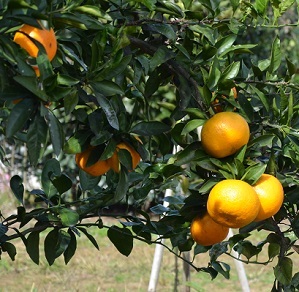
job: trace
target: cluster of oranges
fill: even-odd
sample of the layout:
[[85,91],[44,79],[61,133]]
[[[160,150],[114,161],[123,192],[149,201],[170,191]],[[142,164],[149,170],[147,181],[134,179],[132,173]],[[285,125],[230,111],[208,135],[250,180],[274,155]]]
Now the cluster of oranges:
[[[228,179],[218,182],[210,191],[207,202],[207,212],[202,216],[198,216],[192,221],[190,230],[192,238],[199,244],[207,246],[220,242],[226,238],[230,228],[241,228],[254,221],[262,221],[276,214],[279,210],[283,203],[284,197],[284,190],[279,180],[271,174],[263,174],[253,186],[244,181],[236,179]],[[248,143],[250,135],[250,130],[248,124],[244,118],[237,113],[231,112],[221,112],[216,114],[204,124],[201,133],[201,138],[202,146],[209,155],[216,158],[223,158],[232,155],[237,152],[240,148]]]
[[[18,31],[14,34],[14,41],[27,52],[30,57],[37,58],[40,49],[40,45],[43,47],[50,61],[52,61],[57,52],[57,41],[54,30],[52,28],[48,29],[40,23],[40,28],[35,27],[27,24],[22,25]],[[99,160],[89,166],[88,160],[92,154],[97,148],[91,146],[81,153],[76,154],[75,160],[78,167],[93,176],[99,176],[106,173],[108,170],[113,169],[117,174],[120,170],[120,163],[118,153],[120,149],[125,149],[130,153],[132,160],[132,169],[135,169],[140,160],[140,155],[132,146],[125,142],[121,142],[116,147],[116,149],[111,157],[105,160]],[[37,77],[41,76],[37,65],[32,65]],[[13,101],[15,105],[22,100],[18,99]]]
[[110,158],[103,160],[100,159],[91,165],[88,165],[88,161],[93,151],[96,151],[96,147],[90,146],[85,151],[76,154],[75,160],[78,167],[87,173],[93,176],[100,176],[112,169],[114,172],[119,173],[121,167],[118,152],[121,150],[125,150],[129,152],[131,157],[132,167],[131,171],[136,168],[139,163],[141,158],[139,154],[132,146],[125,142],[122,142],[117,145],[115,150],[113,154]]

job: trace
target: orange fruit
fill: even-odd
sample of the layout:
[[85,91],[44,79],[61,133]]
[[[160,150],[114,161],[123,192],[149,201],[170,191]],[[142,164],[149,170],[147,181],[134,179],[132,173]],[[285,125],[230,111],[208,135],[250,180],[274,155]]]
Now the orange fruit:
[[191,224],[190,228],[191,236],[196,243],[201,245],[204,246],[209,246],[218,243],[222,241],[227,237],[229,230],[229,228],[219,224],[214,221],[208,213],[207,214],[206,212],[204,216],[198,216],[194,218]]
[[17,104],[23,100],[23,98],[18,98],[20,99],[16,99],[12,101],[13,104]]
[[37,77],[41,76],[40,75],[40,71],[38,67],[39,66],[32,66],[32,67],[34,70]]
[[108,163],[113,170],[117,173],[119,173],[120,169],[120,164],[119,160],[118,153],[120,149],[124,149],[128,151],[129,151],[130,154],[132,159],[132,170],[134,170],[137,166],[139,163],[141,158],[139,154],[133,147],[128,144],[124,142],[120,142],[116,147],[116,149],[111,157],[108,159]]
[[283,203],[284,199],[284,191],[282,185],[279,180],[275,177],[271,175],[267,174],[263,174],[257,182],[253,186],[253,188],[256,192],[259,198],[261,207],[257,216],[254,221],[261,221],[271,217],[277,213],[281,207]]
[[260,202],[257,194],[251,185],[241,180],[230,179],[226,179],[217,183],[212,189],[208,197],[207,204],[207,210],[213,220],[222,225],[232,228],[240,228],[250,223],[255,219],[259,212],[260,208]]
[[55,34],[52,28],[49,30],[43,27],[42,29],[28,25],[29,24],[24,24],[15,34],[14,41],[27,51],[30,56],[36,58],[38,54],[39,48],[28,36],[37,41],[44,47],[50,61],[55,57],[57,50],[57,42]]
[[91,154],[95,149],[96,147],[89,146],[91,147],[87,148],[85,151],[76,154],[75,159],[77,166],[87,173],[93,176],[100,176],[104,174],[109,171],[110,167],[107,161],[108,160],[99,160],[95,163],[89,166],[86,166],[86,165]]
[[[215,99],[211,104],[214,112],[216,113],[221,112],[223,111],[223,107],[220,102],[219,99]],[[231,91],[235,99],[236,99],[238,95],[236,87],[232,87],[234,88],[231,88]],[[226,96],[224,95],[221,96],[224,98],[226,98]]]
[[221,112],[216,114],[206,121],[202,128],[201,133],[201,142],[203,147],[206,152],[213,157],[218,158],[223,158],[231,155],[237,152],[240,148],[248,143],[250,136],[250,131],[249,126],[247,122],[242,116],[237,113],[231,112]]

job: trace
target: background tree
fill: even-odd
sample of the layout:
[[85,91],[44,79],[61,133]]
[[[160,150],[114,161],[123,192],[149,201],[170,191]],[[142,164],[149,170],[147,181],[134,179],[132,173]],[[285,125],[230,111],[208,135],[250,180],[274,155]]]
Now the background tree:
[[[98,249],[97,241],[87,232],[87,227],[108,228],[108,237],[122,254],[129,256],[135,240],[160,244],[163,237],[170,240],[169,252],[177,246],[179,253],[192,250],[194,256],[203,252],[210,252],[210,262],[204,267],[196,267],[192,262],[188,262],[196,271],[209,273],[213,278],[220,274],[228,278],[230,266],[217,260],[221,254],[236,250],[251,264],[262,249],[268,249],[269,263],[278,258],[274,273],[276,278],[272,291],[298,290],[298,274],[293,275],[290,253],[296,251],[298,208],[298,99],[296,38],[298,17],[296,1],[211,1],[166,1],[158,0],[120,1],[41,1],[5,0],[0,3],[0,47],[1,157],[8,170],[13,167],[14,173],[10,180],[10,186],[20,204],[15,214],[1,214],[0,237],[0,249],[14,260],[16,253],[12,239],[21,238],[26,246],[28,254],[34,262],[39,263],[39,234],[44,230],[47,234],[45,241],[45,255],[50,266],[61,254],[68,263],[76,251],[77,234],[85,234]],[[264,172],[274,174],[284,186],[284,204],[273,218],[243,226],[237,234],[228,240],[208,247],[196,245],[190,235],[190,224],[195,217],[205,211],[209,192],[217,182],[227,179],[241,179],[253,185]],[[250,127],[250,141],[236,153],[226,158],[214,158],[207,154],[198,138],[198,130],[215,112],[216,105],[218,111],[235,111],[245,118]],[[14,36],[23,24],[39,28],[54,28],[58,49],[52,61],[48,58],[49,54],[43,45],[24,33],[38,48],[37,56],[29,56],[27,51],[14,41]],[[86,167],[93,167],[98,160],[107,161],[116,153],[121,167],[114,163],[103,175],[93,176],[78,168],[74,156],[93,147],[86,159]],[[121,226],[104,226],[102,219],[119,202],[131,205],[132,213],[121,214]],[[268,237],[256,246],[250,242],[250,232],[256,229],[269,231]],[[23,178],[29,175],[39,176],[41,187],[24,191]],[[141,208],[150,198],[154,203],[151,212],[162,216],[160,220],[154,220]],[[173,197],[164,199],[170,203],[168,207],[163,206],[163,195],[167,187],[176,191]],[[132,151],[137,151],[136,159],[141,161],[133,171]],[[35,204],[29,208],[25,207],[27,197],[34,198]],[[13,165],[8,165],[12,148],[16,153]],[[172,148],[179,145],[182,150],[173,155]]]

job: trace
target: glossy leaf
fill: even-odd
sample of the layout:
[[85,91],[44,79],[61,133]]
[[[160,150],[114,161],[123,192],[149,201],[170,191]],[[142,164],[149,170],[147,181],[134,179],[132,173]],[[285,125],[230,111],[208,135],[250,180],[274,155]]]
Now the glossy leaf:
[[23,204],[24,188],[23,181],[21,177],[17,175],[14,175],[10,180],[10,187],[13,192],[15,196],[21,204]]
[[62,126],[60,122],[56,117],[51,111],[48,111],[47,114],[47,118],[49,125],[49,130],[54,152],[58,157],[64,146],[64,134]]
[[52,176],[57,176],[57,177],[61,175],[60,163],[55,159],[53,158],[54,159],[47,160],[42,171],[41,181],[43,189],[48,198],[50,198],[58,193],[58,191],[51,181]]
[[66,249],[63,254],[64,258],[65,264],[68,264],[71,259],[74,255],[76,251],[77,247],[77,240],[75,235],[69,228],[68,232],[70,235],[70,241],[67,248]]
[[103,95],[96,92],[95,91],[95,95],[97,100],[104,112],[106,116],[108,121],[111,126],[112,127],[117,130],[119,129],[119,123],[116,112],[115,111],[112,105],[108,99],[104,96]]
[[280,41],[279,37],[276,37],[273,42],[272,45],[271,56],[269,70],[270,73],[274,73],[279,67],[280,66],[282,57],[280,45]]
[[121,228],[114,225],[108,229],[107,235],[110,240],[114,245],[120,253],[126,256],[129,256],[132,250],[133,246],[133,239],[131,231],[127,228]]
[[292,279],[293,267],[293,263],[291,259],[287,257],[284,257],[280,259],[277,265],[274,269],[274,274],[278,281],[284,285],[289,285]]
[[11,244],[13,243],[7,242],[5,242],[1,244],[2,250],[2,251],[7,252],[11,260],[14,261],[15,259],[15,257],[17,253],[15,245]]
[[46,237],[44,243],[44,248],[45,254],[47,261],[50,266],[54,263],[57,257],[64,253],[67,248],[69,244],[71,239],[70,234],[62,230],[57,229],[59,228],[55,228],[49,232]]
[[131,132],[136,134],[138,135],[145,136],[158,135],[167,132],[171,129],[170,126],[167,125],[161,122],[156,121],[152,121],[146,122],[147,121],[142,121],[135,125],[131,130]]
[[52,183],[59,193],[61,195],[69,190],[70,190],[73,185],[73,183],[71,179],[66,175],[64,174],[62,174],[58,176],[54,176],[54,178],[52,178]]
[[83,234],[87,235],[86,236],[89,240],[94,246],[95,248],[99,250],[99,247],[96,240],[95,239],[92,235],[88,233],[86,229],[82,227],[77,227],[79,231],[80,230]]
[[6,126],[6,133],[7,137],[12,137],[18,131],[25,127],[25,125],[29,118],[32,114],[34,110],[34,104],[33,100],[29,98],[26,98],[14,106],[8,118]]
[[40,115],[36,115],[34,119],[30,125],[27,134],[27,142],[28,154],[30,162],[32,165],[36,165],[38,162],[41,156],[45,150],[46,141],[47,141],[48,128],[46,123],[44,119]]
[[33,231],[28,235],[27,240],[26,250],[32,261],[38,265],[39,263],[40,254],[39,252],[40,236],[40,232],[38,231]]
[[98,93],[104,96],[112,96],[118,94],[123,95],[124,93],[122,89],[114,82],[105,80],[102,81],[92,82],[91,85],[94,90],[95,96]]

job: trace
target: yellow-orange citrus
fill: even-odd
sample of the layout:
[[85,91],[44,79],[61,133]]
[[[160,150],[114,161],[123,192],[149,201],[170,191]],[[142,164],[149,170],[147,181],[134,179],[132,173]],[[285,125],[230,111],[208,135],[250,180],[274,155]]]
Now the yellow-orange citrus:
[[217,183],[212,189],[208,197],[207,204],[207,210],[213,220],[222,225],[232,228],[240,228],[252,222],[256,217],[260,209],[260,202],[257,194],[251,185],[241,180],[230,179],[226,179]]
[[212,219],[208,213],[205,213],[204,216],[198,216],[194,218],[191,224],[190,228],[191,236],[196,243],[205,246],[209,246],[218,243],[222,241],[227,237],[229,230],[229,228],[224,226],[217,223]]
[[206,121],[202,128],[201,133],[201,142],[204,149],[208,154],[216,158],[223,158],[231,155],[237,152],[240,148],[248,143],[250,135],[250,131],[249,126],[247,122],[242,116],[237,113],[231,112],[221,112],[216,114],[212,117]]
[[[223,111],[223,107],[220,103],[219,99],[216,99],[211,103],[213,111],[216,113],[221,112]],[[236,99],[238,95],[236,87],[233,87],[231,90],[232,93],[235,99]],[[221,96],[224,98],[226,98],[226,96],[224,95]]]
[[31,57],[37,57],[39,49],[38,47],[28,36],[37,41],[44,47],[50,61],[55,57],[57,50],[57,42],[55,34],[52,28],[49,30],[45,28],[40,29],[36,27],[31,26],[25,23],[15,34],[14,41],[19,44],[22,48],[26,50]]
[[283,203],[284,197],[284,191],[282,185],[279,180],[275,177],[269,174],[263,174],[257,182],[253,186],[253,188],[256,192],[259,198],[261,207],[257,216],[254,221],[261,221],[271,217],[276,214],[279,210]]
[[75,159],[77,166],[87,173],[93,176],[99,176],[105,174],[108,170],[109,172],[110,167],[107,161],[108,160],[99,160],[93,164],[89,166],[86,166],[87,163],[90,156],[92,152],[96,148],[89,146],[85,151],[76,154]]
[[117,173],[119,173],[120,169],[120,164],[119,160],[118,153],[120,149],[124,149],[128,151],[129,151],[130,154],[132,159],[132,170],[134,170],[137,166],[139,163],[141,158],[139,154],[133,147],[128,144],[124,142],[120,142],[116,147],[116,149],[111,157],[108,159],[108,163],[113,170]]

